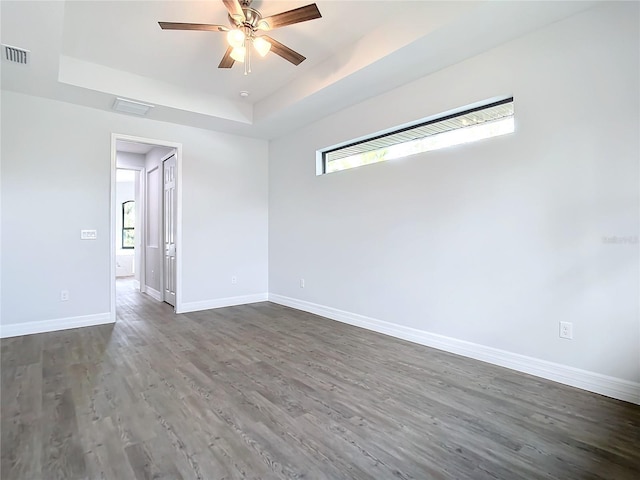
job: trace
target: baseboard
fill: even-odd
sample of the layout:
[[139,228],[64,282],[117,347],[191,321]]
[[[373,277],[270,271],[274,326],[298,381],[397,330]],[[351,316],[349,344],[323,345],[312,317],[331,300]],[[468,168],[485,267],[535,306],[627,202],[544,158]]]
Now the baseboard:
[[26,335],[56,331],[83,327],[100,325],[114,322],[109,312],[105,313],[47,320],[4,325],[0,326],[0,338],[5,338]]
[[319,315],[327,318],[445,351],[504,367],[596,393],[640,405],[640,383],[609,376],[506,351],[395,324],[333,308],[275,294],[269,294],[269,301],[296,309]]
[[153,289],[152,287],[146,286],[144,293],[145,293],[153,298],[158,301],[163,301],[162,298],[161,293],[157,290]]
[[260,294],[256,294],[224,298],[201,301],[182,303],[180,307],[180,313],[185,313],[232,306],[268,301],[268,293],[262,293]]
[[138,280],[134,280],[133,283],[135,288],[139,290],[140,290],[140,281]]

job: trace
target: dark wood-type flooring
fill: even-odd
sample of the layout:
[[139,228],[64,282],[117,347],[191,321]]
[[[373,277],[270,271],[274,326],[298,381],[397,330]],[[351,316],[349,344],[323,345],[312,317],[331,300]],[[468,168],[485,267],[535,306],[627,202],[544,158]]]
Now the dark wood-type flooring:
[[640,407],[335,322],[267,302],[175,316],[170,307],[135,291],[130,281],[119,282],[117,324],[6,339],[2,340],[1,479],[279,479],[283,478],[316,479],[640,479]]

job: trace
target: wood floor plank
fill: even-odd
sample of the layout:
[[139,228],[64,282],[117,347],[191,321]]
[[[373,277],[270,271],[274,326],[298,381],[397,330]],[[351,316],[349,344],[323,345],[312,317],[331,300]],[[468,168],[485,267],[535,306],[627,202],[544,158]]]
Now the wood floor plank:
[[0,412],[3,420],[0,441],[8,447],[8,454],[2,457],[1,472],[14,472],[13,475],[26,478],[37,475],[41,467],[41,449],[39,448],[42,411],[42,367],[40,363],[32,363],[25,365],[21,365],[10,370],[12,381],[3,386],[2,395],[2,405]]
[[1,476],[2,480],[111,479],[231,480],[236,479],[460,479],[479,480],[594,479],[637,480],[640,476],[640,407],[627,403],[371,332],[266,302],[178,315],[168,306],[136,291],[130,280],[118,281],[117,324],[5,339],[1,340]]
[[86,477],[86,468],[84,454],[80,442],[80,437],[76,421],[75,408],[70,389],[66,389],[59,393],[48,393],[43,396],[43,418],[48,420],[42,423],[42,477],[49,479],[81,479]]

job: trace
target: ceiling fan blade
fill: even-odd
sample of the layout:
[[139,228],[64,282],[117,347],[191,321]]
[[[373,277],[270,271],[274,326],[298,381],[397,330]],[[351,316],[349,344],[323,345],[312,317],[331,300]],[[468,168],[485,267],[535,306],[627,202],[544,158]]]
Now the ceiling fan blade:
[[261,30],[271,30],[293,24],[307,21],[322,17],[319,11],[317,5],[314,3],[265,18],[259,21],[257,28]]
[[161,28],[165,30],[186,30],[209,31],[228,32],[229,28],[223,25],[205,24],[184,23],[168,22],[158,22]]
[[229,46],[226,51],[218,67],[219,68],[230,68],[234,65],[235,61],[232,57],[231,59],[231,53],[233,49],[233,47]]
[[238,0],[223,0],[223,2],[228,11],[230,16],[235,19],[239,21],[240,23],[245,21],[245,15],[240,4]]
[[295,65],[298,65],[307,58],[279,42],[268,36],[261,36],[271,44],[271,52],[276,54]]

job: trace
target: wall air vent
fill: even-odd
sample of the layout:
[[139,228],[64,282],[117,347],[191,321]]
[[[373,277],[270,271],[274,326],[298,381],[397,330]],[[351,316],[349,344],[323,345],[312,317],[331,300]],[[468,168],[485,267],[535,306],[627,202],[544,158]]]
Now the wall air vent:
[[2,44],[3,56],[4,60],[14,63],[22,64],[26,65],[29,63],[30,51],[16,47],[11,46]]
[[140,102],[117,97],[113,105],[113,110],[120,112],[134,115],[143,116],[147,114],[155,106],[153,105]]

